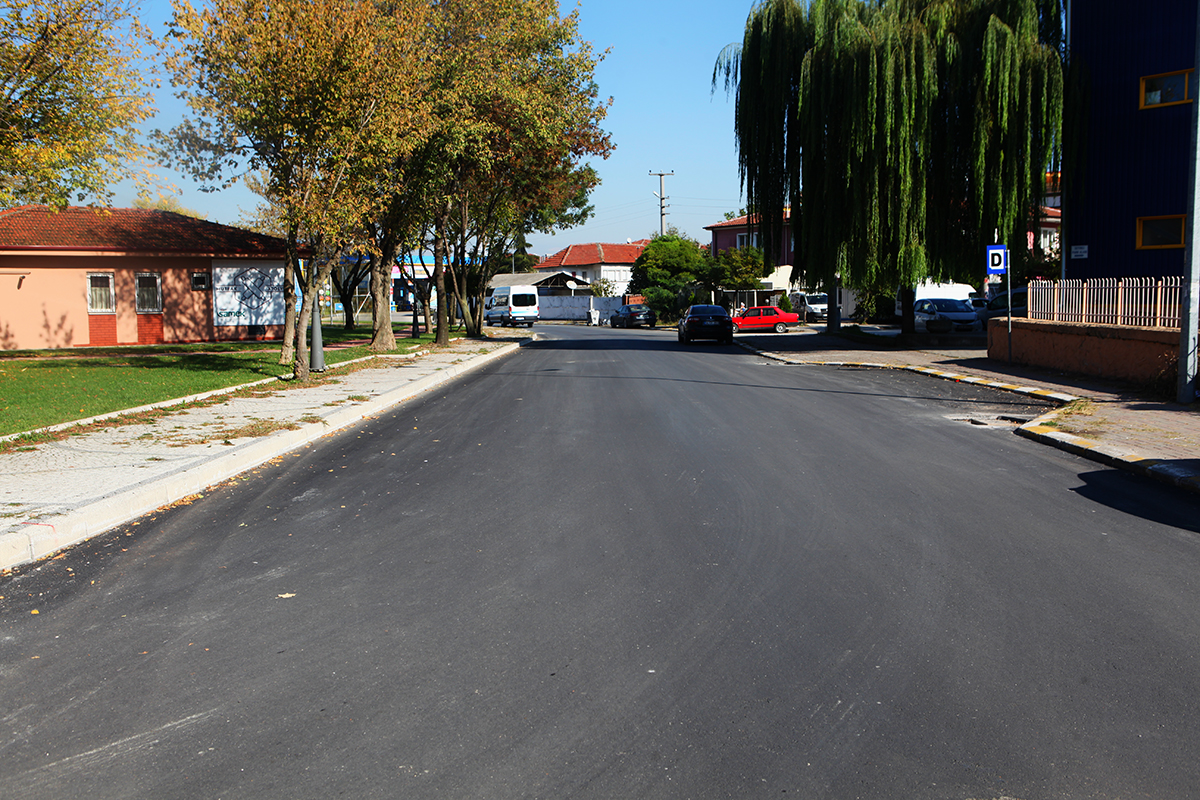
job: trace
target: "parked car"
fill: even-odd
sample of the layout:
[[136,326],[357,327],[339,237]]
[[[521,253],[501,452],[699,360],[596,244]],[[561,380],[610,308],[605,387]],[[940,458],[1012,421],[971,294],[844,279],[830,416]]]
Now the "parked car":
[[[1009,315],[1008,293],[1004,292],[991,299],[983,309],[977,310],[976,315],[985,331],[990,319],[998,317],[1005,317]],[[1027,287],[1019,287],[1012,290],[1012,317],[1026,317],[1028,313],[1028,292]]]
[[610,318],[610,327],[614,328],[621,327],[627,328],[644,325],[651,328],[655,327],[657,320],[656,313],[648,306],[643,304],[622,305]]
[[968,300],[945,298],[927,298],[917,301],[914,307],[915,327],[919,330],[923,329],[930,333],[947,333],[953,331],[963,331],[978,330],[981,326],[974,309]]
[[733,331],[738,332],[743,332],[773,330],[778,333],[784,333],[789,325],[795,325],[799,323],[799,314],[788,312],[773,306],[761,306],[741,310],[732,317]]
[[697,339],[713,339],[726,344],[732,344],[734,328],[732,319],[723,307],[715,305],[693,305],[686,310],[678,324],[678,337],[680,342],[687,343]]
[[800,313],[804,321],[817,320],[825,320],[828,315],[828,298],[827,294],[822,293],[820,294],[807,294],[803,296],[803,307],[798,307]]

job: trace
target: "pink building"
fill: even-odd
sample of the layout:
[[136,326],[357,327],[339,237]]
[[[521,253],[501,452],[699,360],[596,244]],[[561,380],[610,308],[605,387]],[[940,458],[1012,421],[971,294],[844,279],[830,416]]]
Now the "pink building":
[[286,244],[282,239],[164,211],[70,207],[59,211],[43,206],[26,206],[0,212],[0,349],[40,349],[87,346],[279,339],[283,329],[283,274]]
[[[711,251],[715,256],[728,249],[750,246],[763,247],[758,240],[759,232],[751,230],[751,215],[744,215],[733,219],[716,223],[705,227],[712,235]],[[781,257],[778,264],[789,266],[793,264],[794,240],[791,227],[790,209],[784,209],[783,229],[780,233]]]

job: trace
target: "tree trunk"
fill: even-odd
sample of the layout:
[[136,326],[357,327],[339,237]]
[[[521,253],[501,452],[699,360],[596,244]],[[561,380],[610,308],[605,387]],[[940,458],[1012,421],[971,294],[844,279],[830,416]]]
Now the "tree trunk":
[[297,236],[294,228],[288,231],[287,240],[287,254],[285,258],[284,292],[285,318],[284,331],[279,363],[283,365],[291,364],[295,355],[296,314],[295,309],[296,293],[297,249]]
[[317,301],[320,286],[330,277],[335,260],[330,258],[323,266],[313,268],[308,281],[304,287],[303,301],[297,322],[297,346],[296,357],[294,361],[293,378],[299,381],[309,381],[311,367],[309,348],[307,344],[307,327]]
[[446,247],[446,235],[450,210],[448,202],[439,209],[434,229],[434,281],[438,304],[435,343],[442,346],[446,346],[450,343],[448,314],[449,304],[447,300],[444,270]]
[[308,322],[311,317],[315,294],[306,289],[303,295],[303,300],[296,326],[297,341],[295,355],[293,363],[293,379],[299,381],[308,381],[310,373],[310,354],[307,346],[307,334]]
[[902,287],[899,293],[899,297],[901,308],[901,333],[907,334],[911,334],[915,333],[915,287]]
[[344,323],[344,328],[347,332],[355,329],[355,315],[354,302],[357,288],[355,285],[348,290],[343,287],[339,293],[339,297],[343,307]]
[[372,262],[370,287],[372,304],[372,320],[373,334],[368,350],[374,352],[383,352],[396,350],[396,339],[392,328],[391,307],[391,266],[395,261],[395,253],[393,249]]

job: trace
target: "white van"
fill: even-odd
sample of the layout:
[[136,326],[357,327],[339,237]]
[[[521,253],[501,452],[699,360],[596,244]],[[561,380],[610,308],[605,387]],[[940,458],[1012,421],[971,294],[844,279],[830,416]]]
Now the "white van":
[[540,310],[537,287],[530,285],[497,286],[486,300],[484,317],[486,324],[515,325],[523,324],[530,327],[539,320]]
[[[931,281],[925,281],[914,286],[915,292],[914,303],[923,299],[942,299],[963,300],[970,304],[972,303],[972,297],[978,293],[971,285],[956,283],[939,283]],[[903,313],[898,289],[895,306],[895,316],[900,317]]]

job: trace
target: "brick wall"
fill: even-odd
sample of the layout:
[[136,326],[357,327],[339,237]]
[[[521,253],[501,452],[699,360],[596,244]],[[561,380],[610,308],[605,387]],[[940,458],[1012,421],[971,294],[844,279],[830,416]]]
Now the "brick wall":
[[92,346],[111,346],[117,344],[117,327],[115,314],[89,314],[89,337],[88,344]]
[[[1149,385],[1159,380],[1163,372],[1171,368],[1179,351],[1180,331],[1173,329],[1056,322],[1014,319],[1012,323],[1012,360],[1016,363]],[[1008,320],[1004,318],[990,320],[988,331],[988,358],[1004,361],[1008,360]]]

